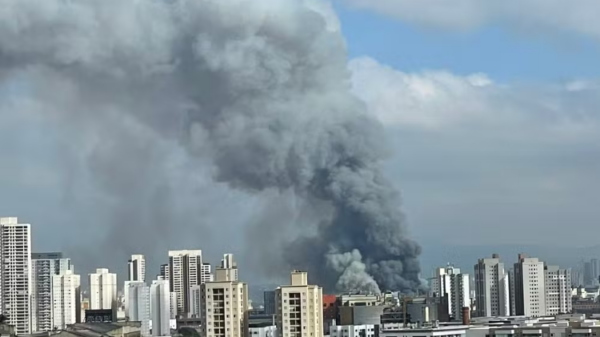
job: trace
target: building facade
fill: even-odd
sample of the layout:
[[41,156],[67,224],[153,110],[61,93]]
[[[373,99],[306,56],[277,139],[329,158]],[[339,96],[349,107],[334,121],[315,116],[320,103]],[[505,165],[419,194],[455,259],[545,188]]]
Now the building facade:
[[30,334],[32,332],[31,321],[31,302],[30,295],[32,293],[31,233],[29,224],[20,224],[15,216],[10,218],[0,218],[0,252],[1,256],[0,269],[1,308],[3,313],[7,315],[9,324],[14,325],[16,333],[20,335]]
[[202,289],[201,285],[195,285],[197,286],[192,286],[190,292],[190,310],[191,308],[190,314],[192,318],[200,318],[202,315]]
[[205,262],[204,261],[202,265],[201,276],[201,283],[209,282],[214,280],[214,276],[212,272],[212,267],[210,263]]
[[178,250],[169,252],[168,278],[171,289],[169,291],[177,293],[178,314],[186,314],[190,312],[190,307],[189,300],[191,287],[202,283],[202,250]]
[[447,294],[449,299],[448,304],[448,310],[450,317],[455,320],[462,321],[463,311],[463,307],[471,307],[470,292],[470,284],[469,275],[461,273],[461,270],[452,266],[446,266],[448,267],[437,268],[432,285],[433,296],[442,297]]
[[546,299],[545,272],[544,263],[538,259],[527,257],[523,254],[519,254],[518,261],[514,266],[515,292],[515,315],[524,315],[530,317],[538,317],[546,315]]
[[341,325],[337,326],[330,326],[330,337],[374,337],[379,336],[379,325],[346,325],[344,326]]
[[561,269],[557,266],[545,266],[545,295],[546,315],[554,315],[568,313],[572,313],[572,302],[571,279],[571,269]]
[[[32,271],[31,317],[32,329],[33,332],[51,331],[55,326],[53,319],[53,303],[52,299],[53,289],[53,276],[57,275],[61,275],[68,271],[74,272],[73,266],[69,258],[64,258],[63,254],[59,252],[53,252],[49,253],[31,253]],[[64,313],[57,312],[56,315],[64,316]]]
[[245,283],[230,279],[232,275],[238,275],[231,269],[218,268],[216,272],[215,277],[215,281],[205,283],[201,285],[202,296],[201,300],[202,314],[202,335],[206,337],[244,337],[248,335],[248,285]]
[[152,336],[170,336],[170,286],[168,280],[154,280],[150,288],[151,304],[152,330]]
[[129,305],[127,315],[130,321],[136,321],[141,322],[141,333],[144,337],[150,335],[150,321],[151,317],[150,306],[150,287],[147,286],[145,282],[139,281],[131,281],[128,286],[128,299]]
[[266,315],[275,315],[276,313],[275,291],[264,291],[263,295],[264,301],[264,310]]
[[116,310],[117,300],[117,275],[109,272],[109,270],[104,268],[100,268],[96,270],[96,273],[89,274],[90,298],[90,307],[92,310],[103,309],[109,309]]
[[145,259],[144,255],[139,254],[131,255],[131,258],[128,262],[128,281],[138,281],[145,282],[146,272],[145,263]]
[[224,254],[224,256],[222,260],[221,261],[221,266],[219,266],[223,269],[230,270],[230,277],[232,281],[237,281],[239,277],[237,265],[237,263],[235,262],[233,254]]
[[72,270],[65,270],[59,274],[52,275],[52,315],[53,327],[59,329],[66,329],[67,325],[77,323],[81,321],[80,284],[81,284],[80,275],[74,274]]
[[500,316],[506,316],[510,315],[510,304],[509,277],[505,270],[504,264],[496,253],[495,254],[490,258],[479,259],[477,264],[474,267],[475,291],[475,315],[479,317]]
[[264,325],[262,326],[250,326],[249,328],[249,332],[248,336],[251,337],[278,337],[276,326],[272,325]]
[[323,304],[322,288],[315,285],[308,285],[308,277],[306,272],[300,271],[293,271],[291,274],[291,285],[278,287],[276,291],[276,325],[280,336],[289,337],[323,336],[323,312],[322,308]]

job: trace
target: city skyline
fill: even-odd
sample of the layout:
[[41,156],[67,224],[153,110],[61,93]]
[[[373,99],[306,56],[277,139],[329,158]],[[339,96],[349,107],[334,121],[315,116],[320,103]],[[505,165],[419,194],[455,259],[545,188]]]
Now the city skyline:
[[[437,31],[440,18],[427,11],[414,22],[398,14],[398,8],[383,9],[347,6],[348,2],[317,2],[323,5],[313,12],[333,34],[327,36],[329,53],[314,52],[325,45],[309,45],[302,55],[321,55],[319,62],[350,72],[342,76],[336,70],[336,83],[349,83],[351,94],[365,102],[364,113],[383,124],[382,134],[388,135],[391,159],[382,165],[384,173],[401,192],[408,237],[423,245],[424,269],[434,267],[437,243],[457,248],[473,244],[468,238],[476,237],[478,243],[584,246],[595,244],[587,235],[566,243],[559,234],[565,223],[583,232],[593,230],[598,210],[592,204],[600,188],[594,185],[598,154],[595,110],[598,73],[591,70],[599,52],[592,32],[578,30],[576,23],[534,18],[532,25],[553,32],[565,30],[574,46],[565,47],[554,34],[547,40],[509,29],[507,22],[527,20],[501,7],[497,27],[489,23],[489,7],[474,5],[475,13],[456,11],[450,17],[471,14],[482,21],[465,29]],[[227,250],[235,254],[255,273],[263,260],[276,258],[251,243],[262,236],[273,242],[303,226],[315,228],[314,214],[305,210],[292,193],[248,193],[248,189],[236,190],[236,184],[214,181],[212,151],[202,151],[194,144],[181,144],[182,132],[180,115],[165,118],[167,101],[182,102],[167,90],[157,104],[118,106],[113,117],[100,104],[79,110],[79,101],[69,88],[86,89],[80,77],[47,78],[59,93],[40,96],[34,88],[40,77],[20,71],[28,66],[10,63],[11,75],[3,79],[0,93],[7,105],[0,107],[2,126],[0,151],[9,161],[3,168],[5,197],[0,197],[0,214],[16,214],[34,223],[47,223],[33,243],[43,251],[52,250],[42,238],[55,238],[60,250],[73,255],[79,264],[101,265],[96,257],[110,254],[110,260],[119,260],[132,251],[145,251],[149,261],[156,261],[167,248],[201,246],[209,258]],[[107,41],[85,39],[104,35],[94,34],[70,41],[82,52],[73,55],[99,55],[86,47],[100,46]],[[296,7],[284,3],[281,7],[257,9],[256,16],[280,10],[301,21],[305,6]],[[95,26],[67,17],[81,31],[116,27],[107,17]],[[556,4],[546,13],[555,19],[556,12],[585,13],[590,4],[567,7]],[[29,36],[33,45],[40,38],[22,33],[19,38],[2,40],[3,50],[19,51],[13,43]],[[134,17],[131,34],[144,37],[145,18]],[[34,21],[30,23],[44,27],[26,32],[51,32],[53,21]],[[117,97],[127,90],[111,91],[110,85],[105,92],[112,102],[126,103]],[[184,36],[165,14],[159,22]],[[145,234],[147,239],[126,244],[124,237]],[[165,54],[176,53],[168,42],[157,40]],[[87,244],[90,238],[101,240],[106,252]],[[299,47],[303,35],[294,29],[289,36]],[[161,116],[147,123],[135,119],[146,115]],[[222,4],[224,18],[237,12]],[[146,129],[161,125],[164,135]],[[323,113],[307,116],[316,119],[334,114]],[[266,101],[276,111],[289,111]],[[92,6],[82,9],[92,14],[97,8]],[[311,79],[324,80],[318,74],[310,73]],[[139,110],[132,119],[125,111]],[[69,99],[53,101],[64,93]],[[270,273],[265,269],[250,278]],[[284,222],[284,230],[272,230]],[[204,12],[190,10],[189,14],[200,15]],[[305,115],[321,109],[306,109]],[[61,118],[75,114],[83,118]],[[109,140],[93,135],[110,135]],[[330,61],[325,55],[339,55]],[[519,230],[519,237],[507,234]],[[317,91],[316,96],[331,97]],[[411,14],[418,5],[407,9]]]
[[[436,251],[436,254],[425,254],[427,262],[423,264],[421,275],[423,279],[428,279],[440,265],[448,264],[462,269],[469,270],[473,256],[488,255],[489,251],[498,252],[500,247],[504,253],[499,255],[510,258],[517,258],[519,254],[525,253],[529,255],[539,257],[545,261],[570,268],[577,272],[581,269],[583,279],[584,262],[597,261],[600,271],[600,245],[590,247],[586,249],[566,249],[567,254],[556,247],[549,247],[546,252],[543,245],[531,245],[532,249],[527,249],[527,245],[501,245],[493,246],[465,246],[462,252],[463,247],[451,246],[445,246],[444,250],[454,248],[455,252],[449,254],[444,251]],[[92,273],[98,268],[106,268],[116,273],[119,280],[128,280],[131,263],[131,259],[139,256],[143,257],[144,274],[153,277],[161,274],[161,267],[165,264],[164,255],[168,255],[168,251],[182,251],[182,249],[167,249],[157,261],[149,261],[149,270],[146,271],[147,253],[133,251],[124,258],[128,262],[124,264],[114,260],[89,266],[83,265],[76,271],[84,276]],[[273,277],[255,280],[251,277],[252,283],[258,286],[275,284],[285,280],[288,276],[286,272],[280,271],[277,277]],[[209,259],[202,260],[209,264],[203,268],[208,268],[209,272],[220,265],[223,261],[223,250],[211,255]],[[57,254],[61,256],[69,253],[62,252],[47,253],[54,249],[33,251],[31,256],[42,254]],[[81,284],[88,286],[88,278],[84,277]],[[36,237],[35,232],[32,232],[32,239]],[[72,257],[68,257],[69,262],[74,259]],[[70,266],[74,268],[75,262]],[[208,255],[203,252],[203,256]]]
[[[517,2],[469,0],[157,0],[126,1],[0,0],[0,157],[0,305],[3,333],[13,337],[44,331],[61,337],[94,336],[93,324],[108,323],[102,335],[137,337],[189,337],[181,329],[191,327],[203,337],[493,337],[530,335],[534,328],[536,337],[600,334],[600,246],[596,238],[600,193],[600,20],[600,0],[521,0]],[[509,334],[495,323],[515,328]]]

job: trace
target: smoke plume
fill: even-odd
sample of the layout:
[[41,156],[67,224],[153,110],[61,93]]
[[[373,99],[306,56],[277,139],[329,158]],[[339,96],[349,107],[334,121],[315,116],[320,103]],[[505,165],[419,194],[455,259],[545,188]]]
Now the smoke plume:
[[[154,157],[159,150],[163,159],[176,146],[203,164],[196,172],[212,172],[215,181],[251,194],[272,190],[289,193],[311,205],[326,209],[312,225],[295,229],[296,237],[287,243],[280,255],[284,266],[307,269],[311,278],[329,290],[413,290],[420,286],[418,257],[421,248],[408,237],[399,205],[399,195],[382,174],[381,166],[388,153],[382,127],[366,114],[365,107],[351,94],[344,42],[332,10],[320,0],[219,0],[78,0],[4,0],[0,5],[0,82],[20,79],[29,97],[39,103],[41,111],[53,115],[59,125],[68,125],[87,137],[100,124],[110,125],[108,134],[93,134],[95,141],[88,163],[92,175],[115,200],[116,213],[110,222],[115,230],[133,226],[163,233],[169,217],[135,217],[142,207],[169,206],[169,196],[178,192],[164,186],[172,174],[172,167]],[[136,192],[145,195],[135,208],[118,206],[120,202],[136,197]],[[189,174],[190,185],[195,181],[194,170],[185,169],[177,174]],[[272,224],[284,228],[298,222]],[[165,213],[158,207],[152,212]]]

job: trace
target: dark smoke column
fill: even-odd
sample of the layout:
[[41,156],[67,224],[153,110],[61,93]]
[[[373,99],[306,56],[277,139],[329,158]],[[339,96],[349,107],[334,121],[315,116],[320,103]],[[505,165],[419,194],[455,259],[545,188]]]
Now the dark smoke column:
[[[287,1],[284,12],[265,16],[257,27],[219,27],[214,36],[203,35],[195,50],[207,72],[196,77],[212,79],[211,86],[194,93],[198,110],[192,113],[192,120],[204,129],[213,146],[220,180],[241,188],[258,191],[266,189],[293,190],[297,196],[327,205],[332,212],[324,215],[313,234],[296,240],[282,252],[290,267],[303,268],[328,290],[378,292],[384,290],[413,291],[421,286],[419,261],[420,247],[407,236],[397,191],[382,174],[381,167],[388,153],[388,146],[382,126],[367,115],[364,105],[351,94],[343,39],[339,31],[330,28],[322,14],[311,6],[315,1],[298,2]],[[229,34],[237,39],[222,40]]]
[[[316,282],[328,289],[369,291],[394,290],[410,291],[420,287],[418,257],[421,249],[407,235],[399,205],[398,193],[383,176],[381,168],[388,152],[383,127],[367,115],[366,107],[351,94],[345,45],[333,12],[322,0],[206,0],[74,1],[46,0],[41,7],[38,0],[4,0],[0,9],[0,74],[22,71],[32,90],[31,98],[49,111],[59,111],[64,121],[76,127],[92,123],[102,116],[108,126],[139,128],[169,142],[181,141],[191,156],[201,156],[215,166],[215,179],[231,187],[253,193],[271,190],[290,192],[308,204],[318,205],[323,214],[301,231],[308,236],[295,239],[280,252],[264,251],[270,255],[280,255],[290,267],[307,269]],[[127,144],[103,148],[102,163],[93,173],[110,181],[130,161],[121,151]],[[144,144],[137,132],[127,132],[123,143]],[[276,223],[271,227],[296,225],[292,223]]]

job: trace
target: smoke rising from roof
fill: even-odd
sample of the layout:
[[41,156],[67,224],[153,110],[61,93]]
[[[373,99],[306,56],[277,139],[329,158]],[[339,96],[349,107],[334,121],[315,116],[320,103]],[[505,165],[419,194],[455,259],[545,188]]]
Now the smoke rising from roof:
[[[408,237],[399,205],[399,194],[381,174],[381,164],[388,154],[382,127],[365,113],[365,107],[351,94],[344,42],[331,8],[319,1],[232,0],[215,2],[206,0],[122,1],[6,0],[0,7],[0,81],[21,78],[31,98],[48,114],[94,140],[77,145],[90,148],[86,160],[90,173],[105,193],[114,197],[112,220],[113,240],[124,234],[115,233],[127,229],[142,229],[145,235],[167,235],[168,216],[179,212],[171,198],[182,191],[168,185],[175,174],[189,178],[191,186],[199,173],[213,172],[215,181],[252,194],[270,190],[293,194],[305,206],[323,210],[302,223],[307,228],[295,229],[295,239],[282,245],[280,265],[307,269],[312,278],[327,289],[377,291],[386,289],[410,291],[420,287],[418,258],[421,248]],[[163,160],[193,155],[203,167],[177,170]],[[299,222],[270,224],[262,230],[284,229]],[[181,151],[172,154],[174,143]],[[264,255],[279,255],[267,250]],[[111,130],[107,135],[97,130]]]

